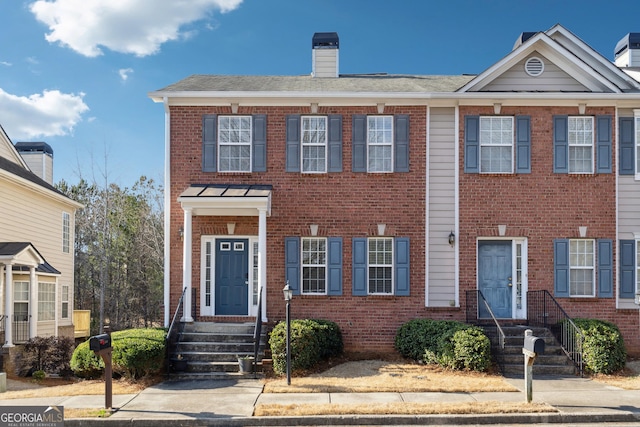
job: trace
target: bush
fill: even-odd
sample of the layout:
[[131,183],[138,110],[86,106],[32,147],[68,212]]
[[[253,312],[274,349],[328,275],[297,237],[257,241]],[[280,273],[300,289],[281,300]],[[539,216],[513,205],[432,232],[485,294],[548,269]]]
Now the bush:
[[594,373],[598,373],[609,374],[620,370],[624,368],[627,354],[622,335],[616,325],[612,323],[595,319],[575,319],[574,321],[584,334],[585,338],[583,344],[583,358],[586,369]]
[[[291,320],[291,369],[309,369],[322,360],[343,353],[343,344],[341,332],[337,324],[326,320],[302,319]],[[286,372],[286,321],[278,323],[271,332],[269,342],[273,360],[273,368],[275,373],[282,374]]]
[[[162,329],[132,329],[114,332],[111,334],[113,350],[112,356],[113,372],[132,379],[136,379],[160,372],[164,364],[166,331]],[[101,358],[95,355],[89,348],[89,341],[85,341],[76,348],[71,361],[71,368],[77,376],[85,378],[95,378],[101,376],[104,369],[104,364]]]
[[19,376],[27,376],[31,375],[36,371],[43,371],[52,374],[67,376],[71,374],[70,365],[74,343],[73,339],[68,337],[59,337],[52,336],[48,337],[34,337],[21,346],[21,351],[17,352],[14,361],[16,372]]
[[481,329],[455,321],[438,321],[430,319],[414,319],[407,322],[400,327],[395,338],[395,347],[402,356],[430,364],[438,364],[444,367],[455,369],[463,369],[483,371],[489,367],[491,361],[490,344],[489,340]]

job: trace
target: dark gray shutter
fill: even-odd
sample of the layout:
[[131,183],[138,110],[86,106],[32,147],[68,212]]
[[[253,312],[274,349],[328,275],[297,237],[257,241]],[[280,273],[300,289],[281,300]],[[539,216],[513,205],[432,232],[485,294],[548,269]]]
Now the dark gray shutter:
[[409,127],[410,115],[396,115],[394,128],[395,132],[394,141],[395,163],[394,168],[394,172],[409,172]]
[[635,137],[634,139],[635,127],[634,123],[635,119],[632,117],[621,117],[619,120],[619,175],[635,175]]
[[597,136],[596,141],[596,173],[612,173],[612,142],[611,115],[596,116],[596,132]]
[[531,173],[531,147],[530,116],[516,116],[516,173]]
[[554,173],[568,173],[568,116],[553,116],[554,158]]
[[217,168],[217,162],[216,151],[217,147],[216,128],[216,115],[210,114],[202,116],[202,172],[216,172]]
[[353,261],[352,270],[353,268],[352,277],[352,294],[355,296],[364,296],[368,295],[367,284],[367,238],[353,238],[352,245],[353,243],[352,252]]
[[342,172],[342,163],[343,159],[342,152],[343,143],[342,138],[342,115],[328,115],[328,172]]
[[570,267],[569,262],[569,239],[558,239],[554,241],[554,295],[557,297],[570,297],[569,282],[569,271]]
[[479,160],[480,155],[479,136],[479,116],[465,116],[465,136],[464,157],[464,173],[480,173]]
[[352,172],[367,172],[367,143],[366,139],[367,133],[367,115],[352,115]]
[[328,252],[328,287],[327,291],[328,295],[342,295],[343,289],[342,285],[343,279],[343,269],[342,246],[342,238],[338,237],[327,238]]
[[252,172],[266,172],[267,168],[267,126],[266,124],[267,116],[263,114],[258,115],[253,115],[253,159]]
[[300,147],[301,143],[300,138],[300,115],[288,115],[286,118],[286,164],[285,168],[286,172],[300,172]]
[[613,243],[611,239],[601,239],[597,240],[598,250],[598,297],[609,298],[613,297]]
[[620,285],[619,294],[620,298],[634,298],[636,290],[636,273],[635,268],[636,246],[635,240],[620,240]]
[[294,295],[300,295],[300,279],[301,275],[300,270],[301,267],[300,262],[300,237],[285,237],[285,280],[289,283],[290,289],[292,289]]
[[395,286],[395,295],[400,296],[410,296],[410,251],[409,238],[395,238],[394,241],[395,245],[394,250]]

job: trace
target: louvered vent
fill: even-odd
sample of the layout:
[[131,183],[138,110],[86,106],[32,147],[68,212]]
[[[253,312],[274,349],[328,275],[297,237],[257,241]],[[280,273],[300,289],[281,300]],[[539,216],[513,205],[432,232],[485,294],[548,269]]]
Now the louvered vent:
[[542,74],[544,70],[544,64],[542,60],[536,57],[532,57],[527,60],[525,64],[525,70],[529,75],[534,77],[538,76]]

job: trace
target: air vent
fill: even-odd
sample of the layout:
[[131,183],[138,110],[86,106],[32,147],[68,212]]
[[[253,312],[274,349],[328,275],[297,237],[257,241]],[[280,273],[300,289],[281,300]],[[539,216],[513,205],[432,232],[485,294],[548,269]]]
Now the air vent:
[[544,70],[544,64],[541,59],[536,57],[532,57],[527,60],[525,64],[525,70],[527,74],[531,76],[536,77],[542,74]]

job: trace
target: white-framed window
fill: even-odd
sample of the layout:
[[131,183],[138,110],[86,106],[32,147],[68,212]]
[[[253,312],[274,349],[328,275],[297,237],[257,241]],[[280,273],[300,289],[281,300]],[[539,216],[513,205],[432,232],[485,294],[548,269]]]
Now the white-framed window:
[[61,288],[61,318],[66,319],[70,318],[69,317],[69,286],[67,285],[62,285]]
[[595,296],[595,241],[591,239],[571,239],[569,242],[569,285],[570,296],[575,297],[591,297]]
[[368,238],[368,294],[393,294],[393,238],[382,237]]
[[302,239],[302,270],[302,294],[326,294],[327,290],[327,238],[306,237]]
[[29,281],[15,281],[13,293],[14,293],[14,321],[23,322],[29,320]]
[[218,169],[221,172],[251,172],[252,156],[252,116],[219,116],[218,121],[218,146],[219,144]]
[[302,173],[323,173],[327,171],[327,141],[328,137],[327,126],[327,116],[301,116],[301,139],[302,147],[301,151]]
[[55,283],[48,283],[40,282],[38,285],[38,321],[47,321],[55,319],[55,308],[56,300]]
[[66,212],[62,212],[62,249],[64,253],[70,253],[70,234],[71,236],[70,227],[70,214]]
[[393,124],[393,116],[367,116],[367,132],[368,172],[393,172],[393,137],[394,133]]
[[481,116],[479,120],[480,165],[480,173],[513,173],[514,155],[514,118],[503,116]]
[[594,167],[594,121],[593,117],[586,117],[581,116],[577,117],[568,117],[568,155],[569,173],[575,173],[579,174],[586,173],[593,173]]

